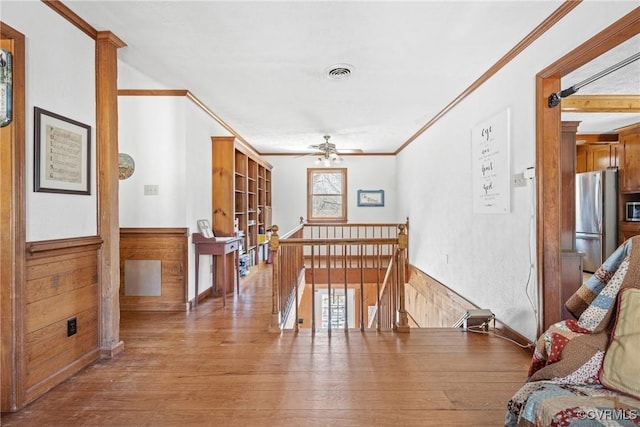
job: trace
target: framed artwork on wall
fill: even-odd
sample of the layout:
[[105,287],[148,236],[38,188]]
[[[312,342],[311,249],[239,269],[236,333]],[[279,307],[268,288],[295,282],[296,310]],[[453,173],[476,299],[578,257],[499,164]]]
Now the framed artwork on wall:
[[89,195],[90,191],[91,137],[91,127],[87,125],[60,115],[39,108],[34,106],[34,192],[42,192]]
[[364,207],[380,207],[384,206],[384,190],[358,190],[357,195],[357,205]]
[[472,128],[472,164],[473,214],[505,214],[510,212],[511,181],[510,162],[510,110],[507,108]]

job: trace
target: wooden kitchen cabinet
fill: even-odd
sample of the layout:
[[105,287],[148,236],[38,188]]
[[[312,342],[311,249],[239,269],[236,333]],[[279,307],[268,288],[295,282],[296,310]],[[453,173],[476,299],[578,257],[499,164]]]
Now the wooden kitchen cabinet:
[[617,148],[618,144],[607,144],[586,144],[578,145],[576,151],[576,173],[596,171],[618,166],[618,150]]
[[640,223],[636,222],[632,222],[620,221],[618,230],[619,240],[619,244],[621,244],[630,238],[635,236],[640,235]]
[[619,185],[621,193],[640,193],[640,123],[619,129],[620,144],[620,174]]

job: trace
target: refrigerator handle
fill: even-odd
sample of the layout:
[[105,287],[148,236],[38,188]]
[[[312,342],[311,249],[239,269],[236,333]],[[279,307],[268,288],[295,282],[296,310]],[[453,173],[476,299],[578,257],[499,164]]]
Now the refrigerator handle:
[[602,225],[603,220],[602,203],[603,205],[602,183],[602,174],[596,174],[595,197],[595,208],[597,219],[598,232],[602,233],[603,223]]

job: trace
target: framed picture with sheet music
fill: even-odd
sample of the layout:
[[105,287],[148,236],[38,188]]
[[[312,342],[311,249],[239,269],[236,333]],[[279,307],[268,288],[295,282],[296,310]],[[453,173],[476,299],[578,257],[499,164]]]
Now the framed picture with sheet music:
[[38,107],[34,107],[34,191],[56,193],[90,195],[91,135],[91,127],[85,124]]

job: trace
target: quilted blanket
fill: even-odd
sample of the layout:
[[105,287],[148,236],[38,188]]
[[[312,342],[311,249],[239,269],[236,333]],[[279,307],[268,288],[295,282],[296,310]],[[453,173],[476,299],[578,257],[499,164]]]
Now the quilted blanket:
[[[554,324],[538,339],[529,370],[528,382],[509,400],[505,426],[531,426],[610,425],[617,426],[640,425],[640,401],[605,388],[600,383],[599,374],[615,320],[615,310],[616,298],[621,289],[640,286],[640,238],[633,238],[621,245],[567,303],[567,309],[577,317]],[[632,251],[634,240],[636,248]]]

